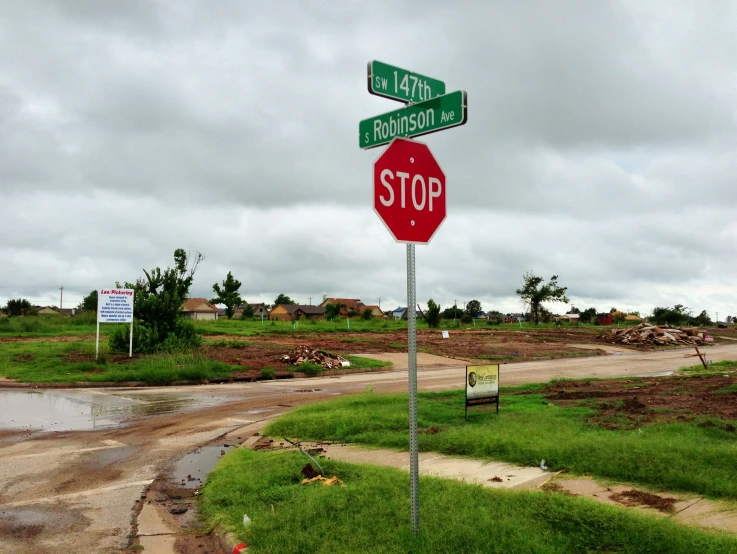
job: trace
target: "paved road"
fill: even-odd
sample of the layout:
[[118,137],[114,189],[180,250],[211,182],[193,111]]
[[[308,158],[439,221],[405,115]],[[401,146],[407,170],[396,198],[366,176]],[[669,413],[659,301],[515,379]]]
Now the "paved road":
[[[180,457],[200,445],[257,420],[279,414],[299,404],[361,391],[370,383],[379,392],[405,391],[407,384],[407,370],[243,384],[138,389],[56,390],[22,396],[0,396],[0,423],[7,423],[9,410],[3,406],[13,406],[14,416],[49,430],[0,430],[0,553],[52,551],[83,553],[120,552],[133,532],[133,518],[143,492],[151,481]],[[648,353],[615,353],[611,355],[503,365],[501,373],[502,386],[567,377],[603,377],[649,375],[668,372],[694,362],[684,359],[685,349]],[[463,365],[451,359],[426,359],[419,372],[419,386],[423,391],[463,387]],[[714,361],[737,358],[737,344],[707,347],[708,358]],[[18,411],[18,397],[28,409]]]

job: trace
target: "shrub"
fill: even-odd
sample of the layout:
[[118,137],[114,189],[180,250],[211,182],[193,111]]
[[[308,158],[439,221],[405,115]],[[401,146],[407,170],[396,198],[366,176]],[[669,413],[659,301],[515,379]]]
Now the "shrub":
[[325,370],[322,366],[312,363],[305,363],[298,366],[296,368],[308,375],[313,376],[321,374]]
[[276,370],[270,367],[266,367],[262,369],[261,368],[260,375],[266,379],[273,379],[275,378]]

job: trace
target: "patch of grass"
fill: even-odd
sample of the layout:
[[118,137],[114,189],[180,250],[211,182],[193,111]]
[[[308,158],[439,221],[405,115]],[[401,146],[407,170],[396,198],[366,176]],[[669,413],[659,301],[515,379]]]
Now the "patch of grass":
[[387,361],[379,360],[358,356],[344,356],[351,364],[352,368],[365,369],[371,369],[382,368],[387,367],[392,365],[392,362]]
[[269,367],[264,367],[260,372],[261,376],[267,379],[274,379],[276,372],[277,371],[273,368]]
[[708,364],[706,368],[701,364],[680,368],[679,372],[713,373],[737,371],[737,361],[733,360],[727,360]]
[[392,348],[399,349],[405,349],[408,347],[404,344],[398,343],[390,343],[390,345],[388,345]]
[[[415,540],[410,530],[409,477],[407,473],[393,468],[349,464],[328,460],[320,461],[328,475],[337,475],[345,486],[302,486],[300,471],[306,460],[300,453],[274,453],[238,449],[226,454],[210,476],[201,494],[201,512],[210,528],[221,523],[258,552],[301,553],[315,552],[334,553],[378,552],[385,553],[471,553],[492,552],[558,554],[605,552],[731,553],[737,549],[737,539],[708,533],[672,522],[562,494],[496,490],[433,477],[420,477],[421,505],[421,535]],[[244,513],[253,521],[246,530],[241,523]]]
[[509,355],[479,355],[473,357],[474,359],[495,360],[510,360],[515,359],[515,356]]
[[166,385],[176,381],[185,380],[201,382],[212,379],[225,377],[233,371],[245,369],[204,358],[195,354],[187,353],[141,356],[131,360],[119,357],[120,363],[115,363],[106,346],[101,345],[99,360],[94,359],[95,347],[93,342],[35,342],[31,343],[0,343],[0,376],[31,383],[106,382],[140,381],[150,385]]
[[[5,317],[0,318],[0,335],[10,335],[27,337],[66,336],[96,333],[96,316],[92,314],[81,314],[72,317],[60,316],[27,316]],[[126,326],[126,324],[105,324],[100,326],[100,335],[105,336],[112,334],[117,328]]]
[[[543,458],[552,470],[566,469],[572,473],[625,481],[677,491],[689,491],[713,497],[737,499],[737,459],[734,455],[735,435],[721,429],[699,427],[695,422],[674,422],[653,424],[630,430],[609,430],[587,422],[596,412],[590,407],[575,405],[563,408],[555,405],[535,390],[536,385],[518,389],[502,389],[500,414],[470,410],[468,420],[464,420],[464,392],[460,390],[419,394],[418,424],[420,428],[435,426],[443,429],[443,433],[419,435],[420,450],[480,458],[491,458],[522,465],[537,466]],[[270,424],[264,433],[276,436],[289,436],[306,439],[359,443],[404,451],[408,446],[407,394],[385,395],[365,394],[346,397],[298,408]]]
[[313,376],[318,375],[324,372],[325,368],[318,364],[309,362],[305,363],[296,366],[295,370],[303,372],[307,375]]

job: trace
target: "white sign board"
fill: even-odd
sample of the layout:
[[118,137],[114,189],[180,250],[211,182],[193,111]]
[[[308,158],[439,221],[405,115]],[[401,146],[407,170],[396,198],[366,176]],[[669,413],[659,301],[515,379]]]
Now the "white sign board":
[[129,344],[129,357],[132,357],[133,331],[133,314],[134,292],[132,289],[99,289],[98,293],[97,316],[96,360],[99,354],[99,331],[100,323],[130,323]]
[[449,332],[447,330],[443,330],[442,333],[442,338],[444,339],[448,339],[449,337]]
[[130,289],[102,289],[98,291],[98,301],[97,318],[100,323],[129,323],[133,321],[133,297],[134,291]]

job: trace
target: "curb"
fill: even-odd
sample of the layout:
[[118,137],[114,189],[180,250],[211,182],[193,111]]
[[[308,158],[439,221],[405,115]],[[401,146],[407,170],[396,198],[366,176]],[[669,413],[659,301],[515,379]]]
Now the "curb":
[[213,534],[216,534],[219,543],[224,552],[235,554],[244,554],[248,551],[248,547],[247,543],[238,542],[238,540],[233,533],[224,531],[219,525],[213,530]]

